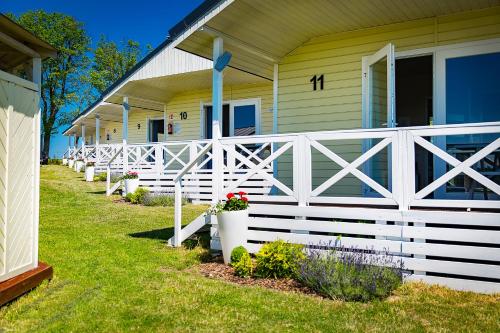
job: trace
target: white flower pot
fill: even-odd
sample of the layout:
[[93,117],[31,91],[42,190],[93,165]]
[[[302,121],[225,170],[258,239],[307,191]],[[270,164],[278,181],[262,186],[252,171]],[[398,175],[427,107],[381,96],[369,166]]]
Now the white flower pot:
[[84,162],[82,161],[76,161],[75,167],[75,171],[79,173],[82,171],[83,171],[84,167]]
[[124,182],[124,194],[126,195],[130,193],[133,193],[138,189],[139,185],[139,180],[138,178],[136,179],[125,179]]
[[93,182],[94,180],[95,171],[95,167],[93,166],[87,166],[85,169],[85,180],[88,182]]
[[64,166],[68,164],[68,159],[64,158],[62,160],[62,165],[64,165]]
[[241,246],[246,247],[248,226],[248,210],[224,212],[217,215],[218,227],[219,235],[225,264],[229,264],[232,250],[236,247]]
[[73,168],[74,166],[74,160],[71,160],[71,158],[68,162],[68,166],[69,168]]

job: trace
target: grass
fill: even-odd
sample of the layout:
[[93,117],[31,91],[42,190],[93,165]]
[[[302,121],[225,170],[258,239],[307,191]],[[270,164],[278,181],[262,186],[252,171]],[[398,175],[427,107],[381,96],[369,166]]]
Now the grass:
[[[54,266],[55,276],[51,283],[46,283],[22,298],[0,309],[0,331],[42,332],[46,331],[113,332],[133,330],[145,332],[164,331],[180,331],[233,332],[244,331],[265,332],[269,331],[354,332],[419,332],[423,331],[446,332],[496,332],[500,331],[500,297],[452,291],[444,288],[413,284],[406,284],[387,300],[367,304],[333,301],[299,294],[278,292],[256,287],[235,285],[202,277],[195,269],[203,252],[199,247],[192,250],[168,248],[165,242],[172,235],[173,219],[173,207],[147,207],[113,202],[113,197],[105,198],[103,183],[85,183],[82,176],[62,166],[43,166],[42,170],[41,199],[40,258]],[[188,205],[183,208],[186,222],[200,214],[206,207]]]

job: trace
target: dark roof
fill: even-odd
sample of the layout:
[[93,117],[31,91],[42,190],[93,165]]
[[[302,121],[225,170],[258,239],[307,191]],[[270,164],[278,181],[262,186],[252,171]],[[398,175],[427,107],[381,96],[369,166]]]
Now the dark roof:
[[209,12],[220,4],[226,0],[206,0],[202,3],[190,13],[182,20],[171,28],[169,32],[170,37],[175,39],[180,35],[186,31],[202,18]]
[[[196,8],[183,19],[169,30],[169,36],[157,47],[149,53],[140,61],[120,78],[112,84],[100,95],[98,99],[82,112],[75,117],[72,121],[73,122],[80,117],[99,104],[103,100],[104,96],[126,80],[131,75],[148,61],[156,55],[164,48],[170,44],[173,40],[186,31],[194,24],[198,21],[205,15],[225,0],[206,0]],[[63,131],[63,134],[73,127],[73,123],[67,129]]]

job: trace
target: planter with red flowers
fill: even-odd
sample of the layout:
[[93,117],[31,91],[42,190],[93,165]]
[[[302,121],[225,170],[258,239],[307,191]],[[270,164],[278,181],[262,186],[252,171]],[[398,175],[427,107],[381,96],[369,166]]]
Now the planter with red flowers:
[[139,180],[138,173],[136,172],[129,172],[124,175],[120,178],[123,180],[124,184],[124,195],[126,195],[130,193],[133,193],[138,189],[139,185]]
[[224,261],[227,265],[230,261],[231,252],[234,248],[240,246],[246,246],[248,226],[248,199],[245,197],[246,193],[240,192],[236,194],[232,193],[227,194],[227,200],[216,205],[209,210],[209,214],[217,216],[218,229],[223,255]]

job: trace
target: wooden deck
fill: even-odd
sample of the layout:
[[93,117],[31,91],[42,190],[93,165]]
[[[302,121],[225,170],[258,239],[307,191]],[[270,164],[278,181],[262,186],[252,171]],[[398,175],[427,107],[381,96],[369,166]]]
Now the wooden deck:
[[21,274],[15,277],[0,283],[0,306],[1,306],[17,298],[38,286],[45,280],[51,280],[53,276],[53,267],[40,261],[37,268],[36,268]]

